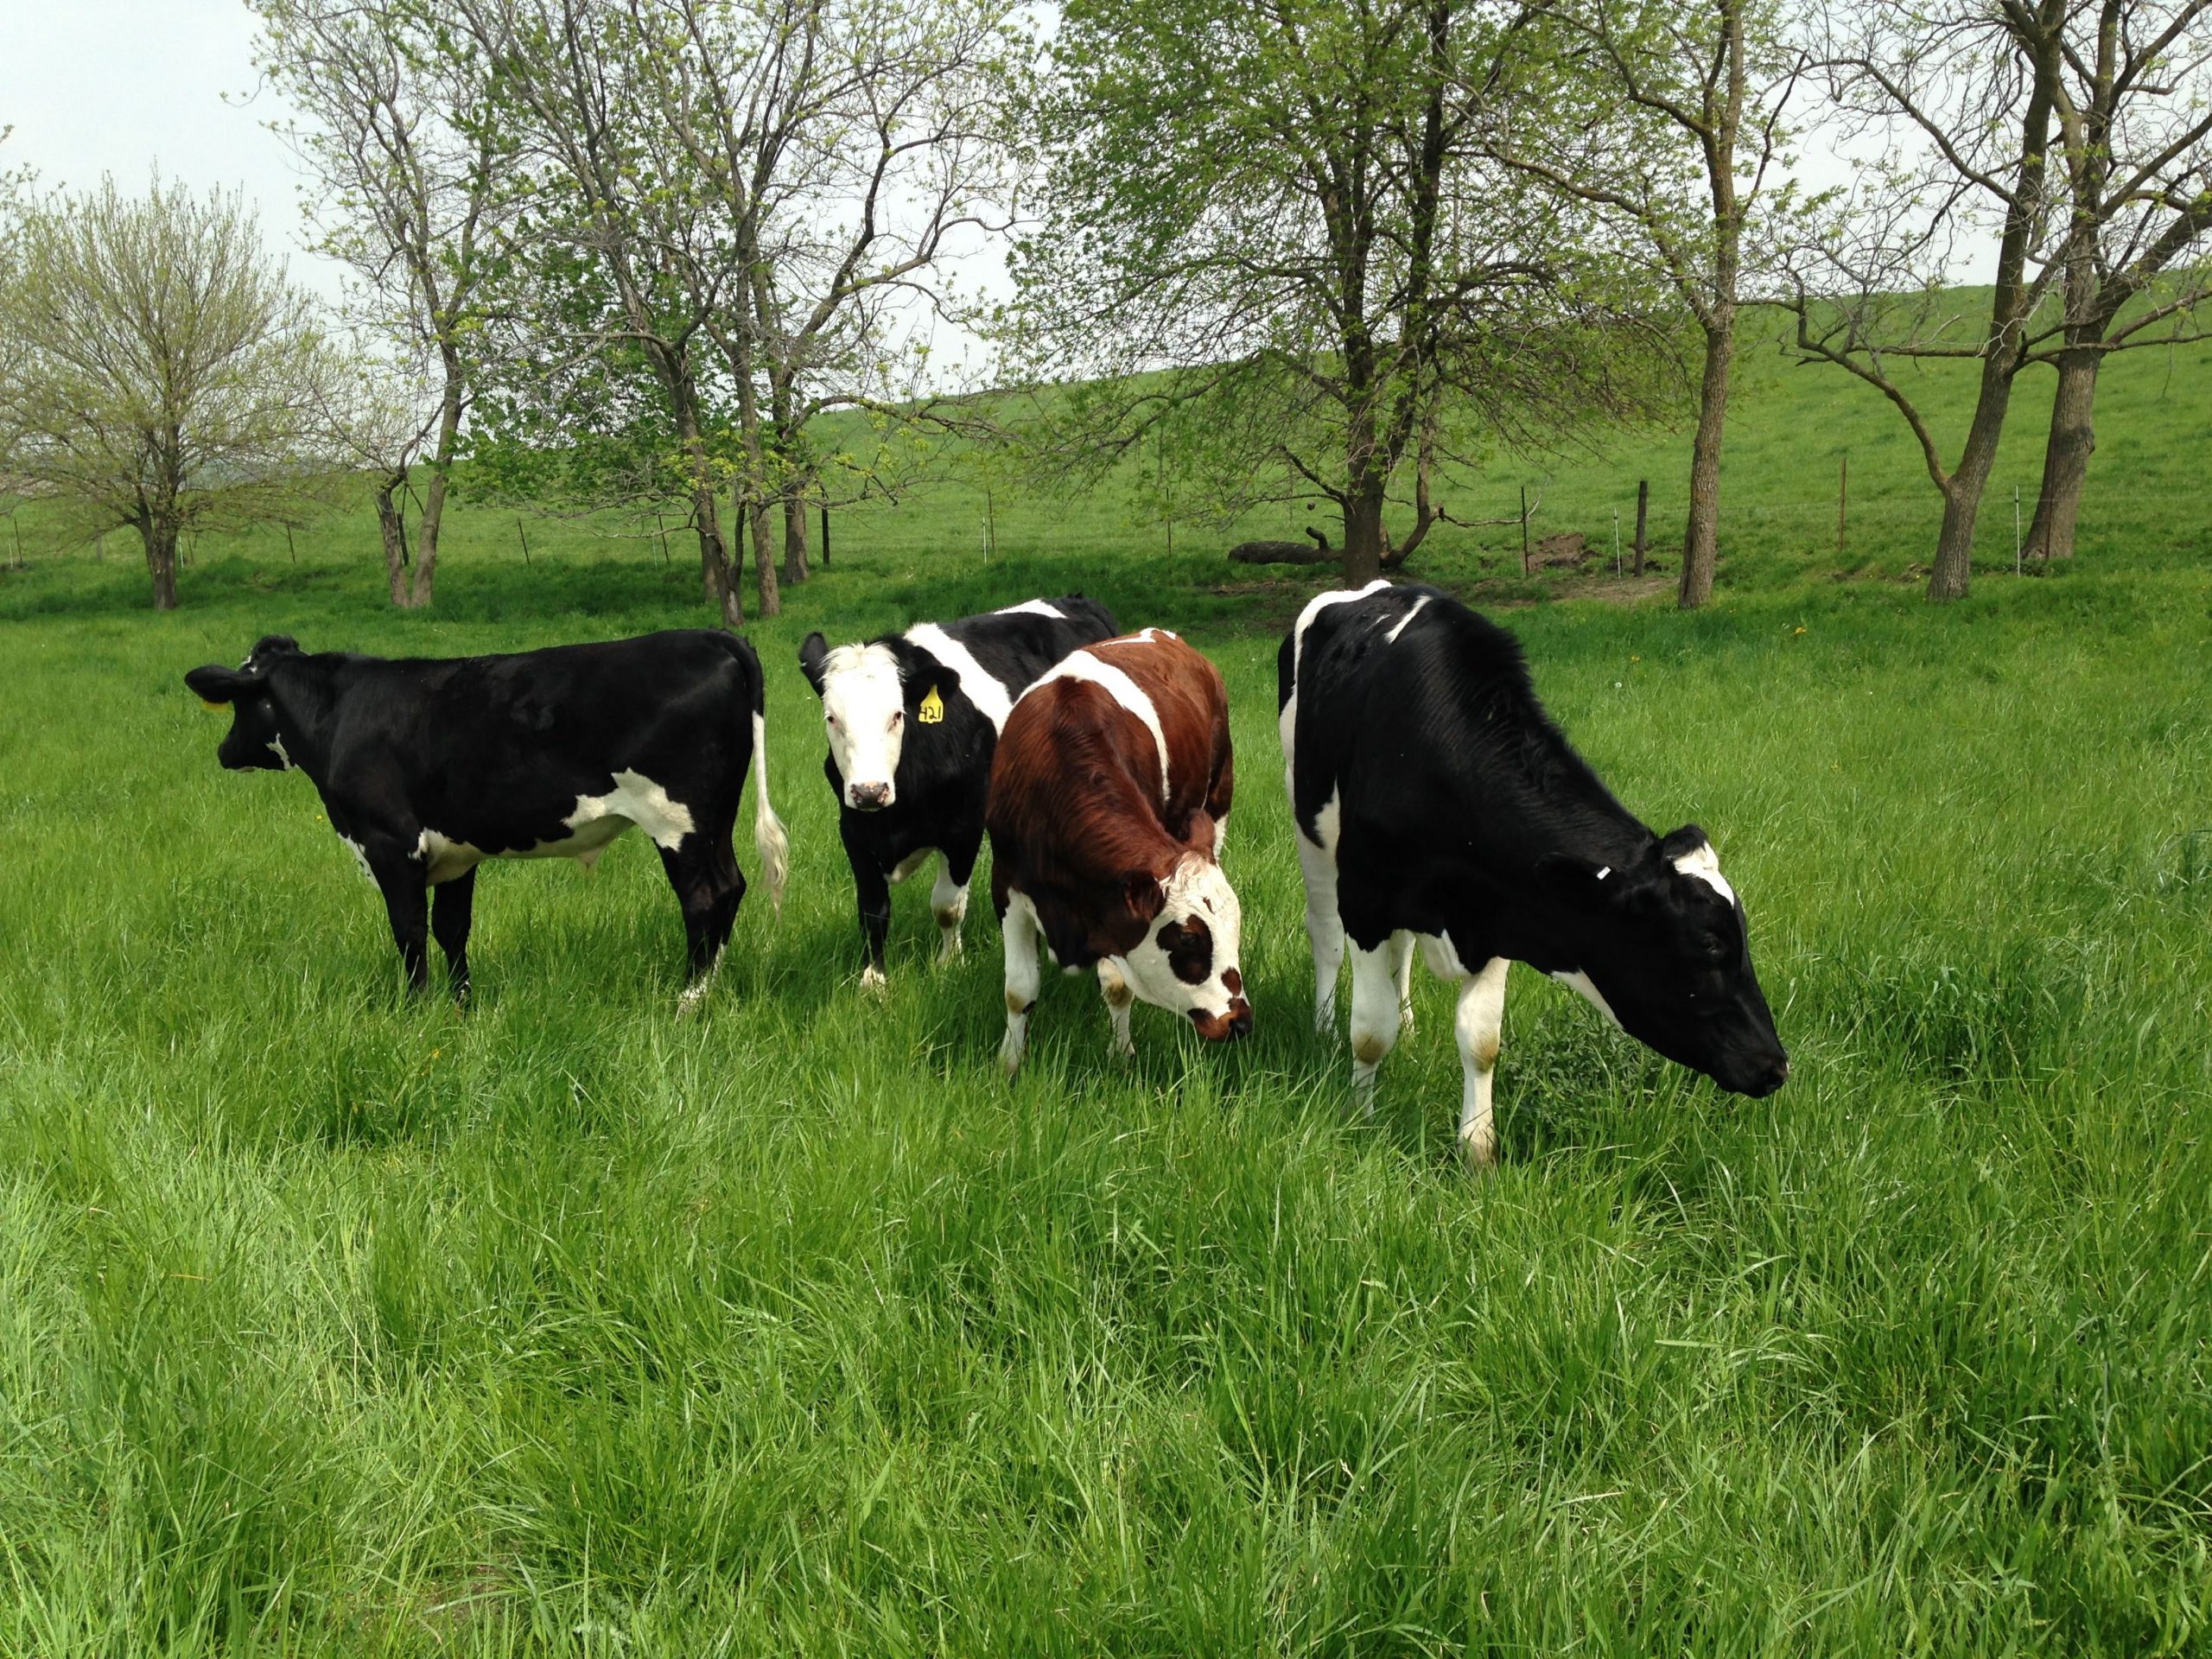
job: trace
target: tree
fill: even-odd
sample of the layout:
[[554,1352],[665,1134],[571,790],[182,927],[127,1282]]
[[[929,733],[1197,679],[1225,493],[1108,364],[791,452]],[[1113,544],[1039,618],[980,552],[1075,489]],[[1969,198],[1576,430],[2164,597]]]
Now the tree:
[[[1599,258],[1553,197],[1481,161],[1476,124],[1502,47],[1524,20],[1468,0],[1389,0],[1382,5],[1281,5],[1268,0],[1082,0],[1064,10],[1052,90],[1032,117],[1046,174],[1044,228],[1020,245],[1017,264],[1033,373],[1094,385],[1055,391],[1058,424],[1110,461],[1177,408],[1203,404],[1203,461],[1224,516],[1259,500],[1329,499],[1342,512],[1345,580],[1358,583],[1402,563],[1445,514],[1433,491],[1437,469],[1487,435],[1516,436],[1637,401],[1634,366],[1649,315],[1615,289],[1618,264]],[[1394,541],[1384,517],[1403,469],[1412,472],[1412,527]]]
[[2042,482],[2025,550],[2031,558],[2070,557],[2094,439],[2094,399],[2101,364],[2113,351],[2202,336],[2192,316],[2212,288],[2202,245],[2212,226],[2212,76],[2207,73],[2212,0],[2097,0],[2068,6],[2053,26],[2018,0],[2005,0],[2002,16],[2024,48],[2054,58],[2054,105],[2065,179],[2066,236],[2057,250],[2064,295],[2061,317],[2029,343],[2026,360],[2055,364],[2056,381]]
[[434,429],[425,443],[410,445],[397,483],[404,486],[416,455],[427,455],[431,474],[420,515],[411,586],[392,590],[395,605],[425,607],[432,601],[443,509],[484,333],[491,281],[505,261],[505,231],[513,206],[508,139],[496,114],[487,57],[454,40],[445,22],[428,0],[248,0],[262,27],[257,47],[262,67],[315,124],[289,135],[315,184],[307,206],[324,250],[346,261],[365,284],[363,318],[406,354],[435,365],[438,387]]
[[[446,49],[486,54],[518,168],[529,169],[528,205],[516,222],[503,325],[519,344],[503,404],[529,412],[533,430],[543,435],[577,416],[604,436],[599,416],[625,401],[622,370],[634,365],[649,375],[665,409],[677,470],[700,547],[702,587],[728,626],[741,626],[744,613],[716,503],[725,470],[715,454],[716,414],[709,377],[709,317],[742,302],[737,253],[720,231],[697,174],[667,165],[666,111],[654,95],[665,69],[650,52],[640,52],[625,7],[610,0],[449,0],[460,22]],[[779,610],[773,565],[756,556],[762,615]],[[584,385],[604,394],[582,411],[563,399],[563,388]],[[591,363],[611,359],[602,374]]]
[[1678,603],[1689,609],[1709,600],[1717,564],[1720,461],[1747,243],[1783,135],[1782,119],[1807,66],[1804,52],[1788,45],[1779,10],[1768,0],[1703,0],[1683,6],[1660,0],[1545,0],[1491,99],[1485,146],[1497,160],[1605,214],[1647,246],[1702,335],[1702,365]]
[[[1832,95],[1846,123],[1904,137],[1909,148],[1863,173],[1875,182],[1849,198],[1825,231],[1799,249],[1789,307],[1796,314],[1796,348],[1803,360],[1833,363],[1882,392],[1910,425],[1945,509],[1927,590],[1931,601],[1957,600],[1967,592],[1975,523],[2018,371],[2027,361],[2031,326],[2056,268],[2048,257],[2053,231],[2050,165],[2056,102],[2056,60],[2047,49],[2025,50],[2021,34],[1993,10],[1925,11],[1911,0],[1869,0],[1848,19],[1854,34],[1829,42],[1824,55]],[[1955,463],[1948,465],[1932,424],[1892,365],[1902,360],[1974,361],[1980,371],[1975,407]],[[1961,238],[1974,232],[1977,213],[1994,213],[2000,230],[1986,321],[1968,321],[1945,286]],[[2069,0],[2035,0],[2032,24],[2041,41],[2053,41]]]
[[0,468],[82,512],[94,531],[129,526],[141,536],[156,610],[175,607],[178,537],[191,528],[241,525],[284,514],[305,491],[327,483],[334,466],[320,416],[345,365],[321,335],[314,303],[264,257],[257,232],[234,194],[199,197],[156,180],[146,196],[125,199],[109,179],[86,196],[38,196],[22,210],[0,292]]

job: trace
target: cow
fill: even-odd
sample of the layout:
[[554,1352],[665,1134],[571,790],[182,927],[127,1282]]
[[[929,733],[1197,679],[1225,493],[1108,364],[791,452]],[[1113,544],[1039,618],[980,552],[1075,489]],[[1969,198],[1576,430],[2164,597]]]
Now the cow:
[[854,877],[865,952],[863,986],[883,987],[893,884],[907,880],[936,853],[941,859],[931,902],[941,934],[940,960],[957,957],[974,864],[984,836],[984,807],[995,745],[1015,698],[1071,649],[1113,636],[1118,628],[1106,607],[1077,594],[1051,600],[1039,599],[945,624],[925,623],[861,644],[830,647],[817,631],[799,647],[800,667],[822,702],[829,748],[823,770],[839,804],[839,829]]
[[1130,1006],[1136,998],[1185,1015],[1209,1041],[1243,1036],[1254,1022],[1239,968],[1241,908],[1219,863],[1235,788],[1225,691],[1220,674],[1205,657],[1168,631],[1148,629],[1073,652],[1025,692],[1007,719],[993,765],[986,821],[993,851],[992,898],[1003,932],[1007,1025],[998,1059],[1009,1078],[1019,1069],[1039,985],[1039,934],[1065,970],[1095,967],[1111,1018],[1113,1052],[1131,1057]]
[[1782,1086],[1789,1065],[1749,957],[1746,915],[1704,831],[1690,824],[1660,836],[1629,812],[1608,791],[1543,710],[1515,639],[1435,588],[1376,582],[1311,600],[1279,651],[1279,727],[1307,898],[1306,918],[1315,966],[1317,1030],[1332,1031],[1338,979],[1349,937],[1352,959],[1351,1042],[1355,1097],[1370,1106],[1376,1071],[1410,1017],[1408,985],[1414,942],[1433,972],[1459,985],[1455,1030],[1463,1065],[1461,1151],[1478,1168],[1497,1156],[1491,1102],[1509,961],[1522,961],[1570,986],[1628,1034],[1734,1091],[1761,1097]]
[[233,715],[217,758],[229,770],[303,770],[319,791],[330,823],[381,891],[410,989],[427,988],[426,928],[443,949],[454,997],[465,1002],[471,987],[467,950],[477,866],[486,858],[575,858],[589,868],[614,838],[635,824],[654,842],[684,914],[690,973],[678,1012],[690,1013],[709,986],[747,887],[731,846],[747,772],[758,758],[753,836],[772,899],[779,909],[789,853],[785,829],[771,806],[766,763],[763,677],[753,648],[735,636],[708,629],[506,654],[445,659],[387,659],[344,653],[307,653],[288,635],[263,637],[237,668],[206,664],[184,676],[191,690]]

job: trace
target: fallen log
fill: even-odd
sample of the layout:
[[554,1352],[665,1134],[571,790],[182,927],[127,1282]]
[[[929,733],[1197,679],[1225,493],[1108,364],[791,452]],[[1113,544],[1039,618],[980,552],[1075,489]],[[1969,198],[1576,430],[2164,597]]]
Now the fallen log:
[[1238,543],[1229,550],[1227,557],[1232,562],[1254,564],[1268,563],[1309,565],[1335,563],[1340,556],[1325,547],[1301,542],[1267,540],[1254,540]]

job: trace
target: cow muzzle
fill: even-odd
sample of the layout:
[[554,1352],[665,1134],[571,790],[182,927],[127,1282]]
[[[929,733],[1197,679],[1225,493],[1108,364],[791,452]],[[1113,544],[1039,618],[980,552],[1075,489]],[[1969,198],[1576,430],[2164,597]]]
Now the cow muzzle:
[[1248,1035],[1254,1027],[1254,1014],[1248,999],[1239,996],[1233,999],[1225,1013],[1217,1014],[1195,1008],[1189,1011],[1189,1016],[1203,1039],[1211,1042],[1231,1040]]
[[848,786],[848,804],[855,810],[864,811],[879,810],[889,805],[893,800],[892,785],[887,783],[855,783]]

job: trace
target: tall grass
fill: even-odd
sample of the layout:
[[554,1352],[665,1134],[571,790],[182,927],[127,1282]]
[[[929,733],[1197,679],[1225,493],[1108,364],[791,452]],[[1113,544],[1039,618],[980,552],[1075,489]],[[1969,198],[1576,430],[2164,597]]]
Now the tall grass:
[[[219,772],[219,732],[178,678],[275,629],[315,647],[439,653],[518,647],[701,620],[681,550],[533,533],[534,562],[452,549],[435,613],[391,614],[341,523],[286,557],[281,537],[204,548],[175,615],[144,616],[132,568],[43,555],[0,582],[8,699],[0,747],[0,1654],[649,1654],[2205,1652],[2212,1638],[2212,1244],[2207,1244],[2212,892],[2212,582],[2183,517],[2049,580],[1986,580],[1967,607],[1932,613],[1901,582],[1804,580],[1786,548],[1753,548],[1711,612],[1569,603],[1510,612],[1551,707],[1624,799],[1655,824],[1706,823],[1750,907],[1755,951],[1796,1069],[1772,1100],[1734,1100],[1629,1044],[1548,983],[1515,976],[1499,1084],[1502,1170],[1470,1184],[1451,1155],[1459,1080],[1446,993],[1426,981],[1370,1121],[1350,1112],[1342,1043],[1318,1038],[1273,726],[1273,626],[1313,579],[1257,595],[1136,544],[1093,502],[982,563],[950,517],[840,537],[834,566],[755,636],[769,669],[771,772],[796,867],[783,918],[751,897],[704,1020],[678,1024],[682,929],[651,849],[625,840],[590,877],[565,866],[493,866],[481,879],[471,1011],[404,998],[380,909],[298,777]],[[1077,587],[1194,635],[1228,673],[1243,781],[1228,862],[1244,903],[1255,1037],[1218,1051],[1147,1010],[1123,1066],[1088,982],[1049,982],[1020,1083],[998,1081],[996,931],[979,906],[963,961],[940,969],[922,894],[897,894],[890,994],[870,998],[798,641]]]

